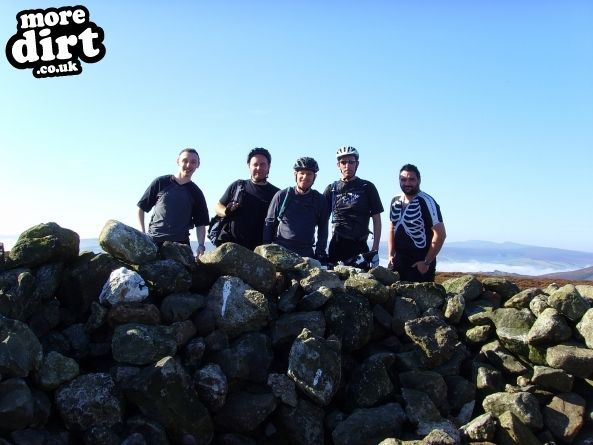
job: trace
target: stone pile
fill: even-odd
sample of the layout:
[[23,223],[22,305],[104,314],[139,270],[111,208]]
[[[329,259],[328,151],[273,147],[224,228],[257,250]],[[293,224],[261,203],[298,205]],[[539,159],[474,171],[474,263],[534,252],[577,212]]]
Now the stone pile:
[[397,274],[379,266],[367,273],[344,266],[327,272],[314,260],[301,258],[274,244],[257,247],[255,253],[229,242],[204,255],[197,265],[188,246],[166,242],[159,251],[147,236],[116,221],[108,221],[99,238],[104,253],[79,252],[79,235],[54,223],[37,225],[22,234],[0,268],[0,445],[51,444],[208,444],[231,445],[282,444],[386,445],[391,444],[593,444],[593,286],[554,286],[521,290],[505,278],[489,278],[481,281],[469,275],[439,283],[400,283]]

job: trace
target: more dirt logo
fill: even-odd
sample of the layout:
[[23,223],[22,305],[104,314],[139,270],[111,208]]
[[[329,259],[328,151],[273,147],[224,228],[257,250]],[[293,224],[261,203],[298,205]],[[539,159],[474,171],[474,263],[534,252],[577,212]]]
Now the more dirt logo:
[[17,13],[17,31],[8,41],[6,47],[6,56],[11,65],[19,69],[31,69],[34,76],[38,78],[73,75],[79,75],[82,71],[81,61],[88,63],[96,63],[104,57],[106,50],[103,44],[104,34],[103,30],[90,20],[90,14],[86,7],[78,5],[71,7],[25,10]]

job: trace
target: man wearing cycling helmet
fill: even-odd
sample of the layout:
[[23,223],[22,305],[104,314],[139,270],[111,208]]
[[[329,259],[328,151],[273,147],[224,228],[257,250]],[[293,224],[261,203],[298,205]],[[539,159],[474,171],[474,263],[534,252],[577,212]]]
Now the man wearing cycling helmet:
[[279,189],[267,181],[271,164],[271,154],[264,148],[256,147],[247,154],[247,164],[250,174],[250,180],[237,180],[230,184],[214,209],[219,217],[229,217],[230,223],[221,235],[221,240],[234,242],[252,250],[262,243],[262,236],[264,223],[268,208],[273,196]]
[[[265,223],[263,239],[265,243],[276,243],[304,257],[315,257],[322,260],[326,259],[326,249],[328,234],[328,221],[329,215],[326,200],[318,191],[312,189],[319,168],[317,163],[313,158],[307,157],[298,158],[293,167],[296,185],[280,191],[275,194],[269,207]],[[317,242],[315,242],[315,235],[317,227]]]
[[329,261],[334,263],[347,261],[363,253],[369,252],[367,241],[369,233],[369,220],[372,219],[373,233],[372,251],[378,251],[381,235],[381,219],[380,215],[384,210],[377,190],[373,183],[355,176],[359,165],[359,154],[356,148],[349,146],[342,146],[336,151],[337,167],[341,174],[340,180],[328,185],[324,193],[331,216],[333,233],[329,246]]

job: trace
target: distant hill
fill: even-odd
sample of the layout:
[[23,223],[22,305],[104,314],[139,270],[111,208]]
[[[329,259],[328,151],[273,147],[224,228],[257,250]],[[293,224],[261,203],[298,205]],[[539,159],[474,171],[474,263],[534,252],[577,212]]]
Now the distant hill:
[[588,280],[593,281],[593,267],[589,267],[581,269],[572,271],[562,272],[553,273],[539,276],[543,278],[560,279],[575,281],[579,281]]

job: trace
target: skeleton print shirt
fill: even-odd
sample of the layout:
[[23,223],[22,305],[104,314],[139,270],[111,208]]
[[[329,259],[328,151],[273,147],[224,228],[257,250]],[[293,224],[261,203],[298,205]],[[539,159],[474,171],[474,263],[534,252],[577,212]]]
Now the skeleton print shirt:
[[420,192],[405,206],[403,202],[404,196],[400,195],[393,198],[390,209],[390,218],[394,227],[394,244],[396,253],[400,255],[415,258],[419,260],[423,259],[431,244],[433,233],[431,229],[435,225],[443,222],[440,207],[432,197],[424,192]]

